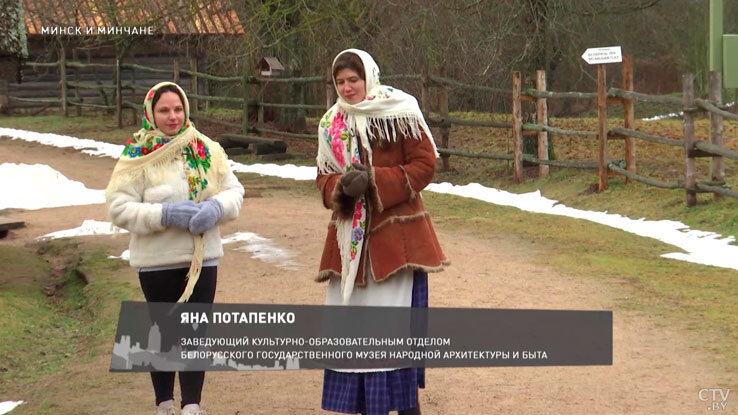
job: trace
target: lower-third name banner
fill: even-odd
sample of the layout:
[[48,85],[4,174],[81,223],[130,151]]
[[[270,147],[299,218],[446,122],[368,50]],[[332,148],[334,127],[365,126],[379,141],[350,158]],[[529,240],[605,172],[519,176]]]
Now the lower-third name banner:
[[189,304],[122,302],[111,362],[110,371],[184,371],[310,369],[390,369],[412,367],[555,366],[612,364],[612,311],[371,307],[243,304]]

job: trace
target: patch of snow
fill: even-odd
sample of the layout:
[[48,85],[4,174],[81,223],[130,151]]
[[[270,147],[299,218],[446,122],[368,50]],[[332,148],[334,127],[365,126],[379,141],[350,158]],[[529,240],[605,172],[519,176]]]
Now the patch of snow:
[[0,200],[0,209],[13,208],[19,208],[33,210],[44,208],[105,203],[104,190],[87,189],[83,183],[71,180],[49,166],[38,164],[30,165],[26,164],[4,163],[0,165],[0,176],[3,180],[4,186],[3,196]]

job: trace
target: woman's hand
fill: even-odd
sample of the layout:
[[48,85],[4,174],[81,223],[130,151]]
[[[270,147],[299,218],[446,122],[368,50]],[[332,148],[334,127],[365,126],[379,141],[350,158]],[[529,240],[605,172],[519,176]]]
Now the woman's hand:
[[368,187],[369,181],[368,167],[358,163],[352,163],[353,170],[343,174],[340,179],[340,183],[343,189],[344,194],[351,197],[357,197],[365,193]]
[[176,226],[181,228],[188,229],[190,221],[200,210],[193,201],[187,201],[182,202],[166,203],[162,203],[162,213],[161,224],[166,227]]
[[198,235],[204,233],[215,225],[222,215],[223,209],[219,201],[213,198],[209,198],[198,204],[199,211],[189,220],[189,231],[193,234]]

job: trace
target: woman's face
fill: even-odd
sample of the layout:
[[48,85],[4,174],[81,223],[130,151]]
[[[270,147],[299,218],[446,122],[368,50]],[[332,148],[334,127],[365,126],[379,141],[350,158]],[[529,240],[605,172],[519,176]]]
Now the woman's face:
[[154,121],[159,130],[168,136],[172,136],[177,134],[184,124],[185,113],[183,105],[179,95],[173,92],[168,91],[162,93],[154,108]]
[[347,68],[339,71],[336,75],[335,79],[338,92],[343,100],[352,105],[358,104],[359,102],[363,101],[366,96],[365,82],[356,71]]

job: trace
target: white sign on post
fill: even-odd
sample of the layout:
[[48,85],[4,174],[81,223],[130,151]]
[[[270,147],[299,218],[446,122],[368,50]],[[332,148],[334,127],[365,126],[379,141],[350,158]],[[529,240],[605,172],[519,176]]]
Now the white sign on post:
[[581,57],[589,64],[601,64],[622,62],[622,54],[620,46],[616,46],[612,47],[588,48]]

